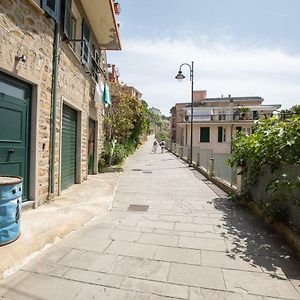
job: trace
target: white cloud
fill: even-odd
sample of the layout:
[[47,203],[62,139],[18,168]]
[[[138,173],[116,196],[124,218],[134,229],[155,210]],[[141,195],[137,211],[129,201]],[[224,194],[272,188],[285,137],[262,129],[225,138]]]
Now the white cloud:
[[202,37],[196,42],[188,39],[184,40],[164,40],[128,39],[123,41],[123,52],[109,54],[110,63],[114,63],[120,68],[121,79],[128,84],[133,85],[143,93],[144,98],[150,105],[161,109],[167,115],[171,107],[177,102],[187,102],[190,98],[190,85],[188,80],[189,68],[182,68],[187,80],[179,84],[174,78],[181,63],[194,61],[195,85],[194,89],[207,89],[209,97],[216,97],[230,94],[234,96],[262,96],[265,100],[265,104],[282,104],[285,108],[300,103],[300,54],[290,54],[281,49],[271,49],[237,43],[228,38],[220,40],[210,40],[206,37]]

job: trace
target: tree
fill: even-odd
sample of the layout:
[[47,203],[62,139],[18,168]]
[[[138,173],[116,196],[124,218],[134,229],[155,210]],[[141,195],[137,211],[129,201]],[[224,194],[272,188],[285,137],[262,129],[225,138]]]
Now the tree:
[[[106,110],[106,115],[104,119],[104,123],[106,142],[103,154],[105,162],[109,165],[114,164],[114,161],[118,163],[130,153],[133,152],[140,142],[141,136],[149,132],[149,112],[147,103],[129,95],[123,92],[121,86],[117,84],[111,84],[111,105]],[[118,155],[121,157],[116,157]]]

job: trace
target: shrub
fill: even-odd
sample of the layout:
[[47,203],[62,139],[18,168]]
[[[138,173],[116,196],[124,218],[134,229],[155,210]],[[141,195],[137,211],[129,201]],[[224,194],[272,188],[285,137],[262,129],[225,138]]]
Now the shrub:
[[[231,166],[241,166],[245,167],[247,171],[246,176],[246,191],[251,190],[251,186],[255,184],[262,174],[262,166],[267,165],[272,173],[285,166],[300,164],[300,117],[297,115],[284,115],[284,117],[279,115],[263,120],[257,121],[252,135],[248,136],[241,132],[236,134],[232,143],[233,155],[229,162]],[[292,178],[290,174],[280,174],[267,186],[268,197],[259,203],[264,210],[265,214],[281,220],[286,218],[287,210],[287,204],[300,205],[300,201],[293,196],[295,192],[300,186],[300,181],[299,177]]]
[[116,144],[114,150],[112,160],[112,165],[117,165],[123,162],[124,160],[128,155],[127,149],[126,149],[124,145],[120,144]]

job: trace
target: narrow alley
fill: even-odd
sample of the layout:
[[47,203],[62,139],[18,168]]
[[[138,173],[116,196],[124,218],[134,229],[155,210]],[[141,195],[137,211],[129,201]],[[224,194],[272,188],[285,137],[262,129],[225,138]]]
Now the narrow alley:
[[151,149],[153,140],[149,139],[136,153],[127,160],[124,171],[120,176],[115,197],[110,210],[103,216],[77,230],[53,246],[6,280],[0,281],[0,295],[4,299],[114,299],[119,300],[218,299],[300,299],[300,267],[299,260],[280,238],[266,227],[261,221],[229,200],[225,194],[201,175],[170,153],[152,153]]

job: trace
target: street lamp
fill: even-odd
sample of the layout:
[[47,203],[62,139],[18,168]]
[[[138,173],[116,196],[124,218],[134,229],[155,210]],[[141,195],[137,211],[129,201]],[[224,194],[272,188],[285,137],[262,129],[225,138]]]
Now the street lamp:
[[194,74],[194,62],[192,61],[191,65],[187,63],[184,63],[180,65],[178,73],[175,77],[175,79],[179,80],[183,80],[185,77],[182,72],[181,70],[182,66],[188,66],[190,70],[190,74],[191,90],[191,117],[190,121],[191,127],[190,146],[190,155],[189,165],[192,166],[192,162],[193,144],[193,90],[194,80],[193,82]]

